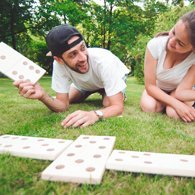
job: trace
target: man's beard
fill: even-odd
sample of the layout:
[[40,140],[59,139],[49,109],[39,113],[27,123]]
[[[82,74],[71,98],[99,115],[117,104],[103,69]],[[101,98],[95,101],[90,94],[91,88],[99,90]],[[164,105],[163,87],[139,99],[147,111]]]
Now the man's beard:
[[76,64],[75,68],[71,67],[65,60],[61,55],[61,58],[65,64],[67,66],[72,70],[78,73],[83,74],[87,73],[89,70],[89,65],[88,58],[88,54],[87,56],[87,60],[88,68],[86,72],[82,72],[78,69],[80,68],[76,68],[78,67]]

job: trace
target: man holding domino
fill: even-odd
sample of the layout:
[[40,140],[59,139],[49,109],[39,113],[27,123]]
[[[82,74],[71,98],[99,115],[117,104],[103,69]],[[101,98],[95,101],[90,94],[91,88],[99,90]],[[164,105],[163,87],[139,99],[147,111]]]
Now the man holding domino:
[[106,49],[96,48],[87,48],[82,35],[77,29],[67,24],[64,24],[53,28],[48,34],[46,38],[47,45],[54,60],[53,66],[52,83],[52,89],[57,93],[55,98],[50,97],[38,83],[34,84],[23,81],[15,81],[14,85],[19,88],[19,93],[24,97],[30,99],[36,99],[42,102],[50,109],[55,112],[62,112],[66,111],[71,103],[76,103],[81,102],[87,98],[90,95],[96,92],[100,93],[102,96],[103,106],[100,110],[90,111],[84,111],[78,110],[67,116],[61,123],[63,127],[85,127],[92,124],[101,119],[119,115],[121,115],[124,109],[124,96],[126,85],[126,79],[129,71],[125,65],[116,56]]

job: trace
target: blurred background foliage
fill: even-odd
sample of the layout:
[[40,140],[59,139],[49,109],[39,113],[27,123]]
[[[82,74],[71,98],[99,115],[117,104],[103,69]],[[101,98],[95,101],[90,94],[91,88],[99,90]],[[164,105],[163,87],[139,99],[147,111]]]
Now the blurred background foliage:
[[47,70],[47,74],[51,75],[52,71],[52,58],[45,56],[48,51],[45,41],[45,37],[49,30],[53,27],[60,24],[68,23],[78,28],[84,36],[88,47],[101,47],[110,50],[122,60],[131,71],[131,75],[135,76],[139,82],[143,82],[143,69],[144,55],[147,42],[157,33],[163,31],[169,31],[175,23],[179,17],[188,11],[195,9],[195,0],[189,0],[187,6],[185,0],[167,0],[163,1],[153,0],[24,0],[0,0],[0,41],[4,42]]

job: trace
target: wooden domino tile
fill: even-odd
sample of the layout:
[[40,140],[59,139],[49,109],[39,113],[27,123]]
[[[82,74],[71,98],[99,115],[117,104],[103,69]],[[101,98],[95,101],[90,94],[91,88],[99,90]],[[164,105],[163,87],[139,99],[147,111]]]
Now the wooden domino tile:
[[50,160],[55,160],[72,142],[72,140],[56,139],[51,138],[35,137],[25,136],[7,135],[4,135],[0,136],[0,153],[7,153],[15,156],[33,158],[33,159]]
[[35,83],[43,76],[46,71],[42,68],[24,56],[18,52],[7,45],[5,43],[1,42],[0,45],[0,71],[4,74],[10,78],[15,81],[18,80],[24,80],[30,82]]
[[168,154],[164,153],[139,152],[133,151],[117,150],[113,150],[113,151],[108,160],[106,164],[106,169],[116,170],[118,171],[139,172],[143,173],[156,174],[169,175],[178,176],[195,177],[195,156],[193,155]]
[[47,180],[57,181],[72,182],[78,183],[97,184],[101,182],[102,177],[105,170],[105,165],[108,158],[111,152],[115,142],[115,137],[111,136],[95,136],[81,135],[54,161],[42,172],[42,179]]

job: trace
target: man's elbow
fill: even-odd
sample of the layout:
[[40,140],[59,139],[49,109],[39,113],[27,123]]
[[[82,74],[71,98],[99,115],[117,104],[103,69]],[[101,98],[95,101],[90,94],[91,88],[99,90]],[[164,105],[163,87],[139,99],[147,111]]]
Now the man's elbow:
[[124,111],[124,105],[120,105],[119,107],[118,105],[118,110],[117,115],[122,115]]
[[58,113],[65,112],[68,108],[70,106],[65,105],[63,106],[62,106],[51,109],[53,112]]

